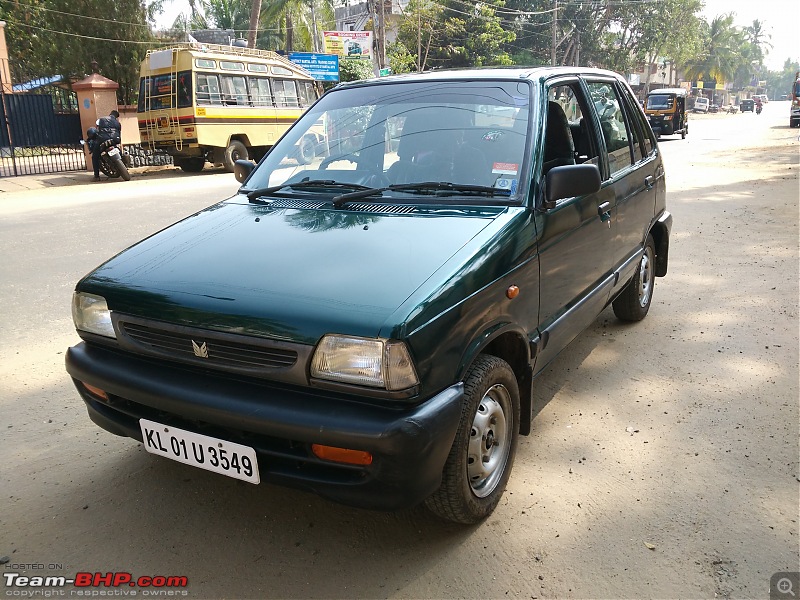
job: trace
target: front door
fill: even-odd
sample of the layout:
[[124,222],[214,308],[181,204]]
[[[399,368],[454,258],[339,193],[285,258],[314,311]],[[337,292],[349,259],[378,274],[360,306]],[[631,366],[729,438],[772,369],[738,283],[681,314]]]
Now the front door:
[[[608,300],[613,276],[612,271],[615,252],[614,193],[613,187],[605,185],[598,193],[559,200],[554,208],[537,211],[537,230],[539,234],[540,276],[540,335],[545,342],[536,363],[536,371],[540,370],[564,347],[592,322]],[[605,160],[602,156],[596,119],[592,115],[591,102],[578,80],[560,80],[549,85],[540,110],[546,111],[547,116],[542,157],[539,172],[543,182],[549,168],[578,162],[597,164],[603,173]]]

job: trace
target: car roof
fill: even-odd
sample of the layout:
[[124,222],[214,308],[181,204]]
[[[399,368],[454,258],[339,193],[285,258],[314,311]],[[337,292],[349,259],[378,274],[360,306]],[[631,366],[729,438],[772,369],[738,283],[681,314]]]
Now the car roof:
[[453,69],[446,69],[394,75],[386,77],[343,83],[336,87],[350,87],[354,86],[404,82],[427,81],[492,80],[492,79],[517,80],[523,79],[533,81],[558,76],[593,75],[613,78],[623,80],[622,76],[612,71],[601,69],[577,67],[496,67]]

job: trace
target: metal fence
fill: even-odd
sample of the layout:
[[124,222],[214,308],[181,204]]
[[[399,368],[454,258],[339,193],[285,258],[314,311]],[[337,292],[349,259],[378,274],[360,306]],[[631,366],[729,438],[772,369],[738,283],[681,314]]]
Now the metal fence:
[[65,112],[56,112],[54,98],[49,94],[3,94],[0,103],[0,177],[82,170],[86,170],[86,161],[83,149],[79,142],[82,136],[79,114]]

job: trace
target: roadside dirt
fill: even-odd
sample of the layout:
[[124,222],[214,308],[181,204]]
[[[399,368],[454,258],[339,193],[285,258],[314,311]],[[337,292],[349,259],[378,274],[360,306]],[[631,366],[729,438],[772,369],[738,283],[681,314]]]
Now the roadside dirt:
[[[662,139],[674,225],[668,277],[657,280],[653,307],[642,324],[621,324],[609,309],[537,380],[534,432],[522,441],[507,493],[495,514],[479,526],[465,528],[439,522],[422,509],[386,514],[341,507],[300,492],[266,485],[252,486],[150,456],[132,440],[114,437],[91,424],[63,368],[63,350],[77,341],[69,315],[69,294],[77,278],[128,243],[170,222],[169,202],[175,202],[174,218],[200,208],[178,200],[196,193],[176,183],[161,200],[137,211],[111,201],[25,196],[25,202],[0,197],[0,238],[3,250],[4,311],[0,311],[0,486],[4,502],[0,515],[0,573],[73,575],[78,571],[187,576],[189,598],[765,598],[772,574],[799,570],[798,509],[800,505],[798,353],[798,207],[800,196],[800,130],[788,128],[788,105],[770,102],[762,114],[692,116],[688,138]],[[21,597],[20,589],[3,588],[4,597]]]

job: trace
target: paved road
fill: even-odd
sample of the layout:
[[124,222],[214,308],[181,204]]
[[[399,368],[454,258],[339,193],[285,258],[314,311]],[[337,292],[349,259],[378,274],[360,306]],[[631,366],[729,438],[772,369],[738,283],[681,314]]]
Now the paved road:
[[621,325],[608,310],[538,379],[534,435],[523,439],[509,488],[497,512],[481,526],[465,528],[438,522],[422,509],[386,514],[341,507],[300,492],[266,485],[252,486],[150,456],[136,442],[112,436],[91,424],[63,368],[63,352],[77,340],[68,311],[73,284],[91,268],[136,240],[226,195],[237,187],[231,175],[176,176],[0,195],[0,393],[1,461],[0,555],[11,558],[0,573],[71,575],[79,571],[188,576],[190,598],[322,598],[766,597],[771,574],[798,568],[798,255],[798,130],[788,130],[786,103],[770,103],[762,115],[711,115],[692,118],[688,140],[662,140],[675,227],[669,277],[657,281],[652,312],[641,325]]

